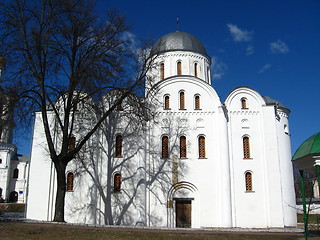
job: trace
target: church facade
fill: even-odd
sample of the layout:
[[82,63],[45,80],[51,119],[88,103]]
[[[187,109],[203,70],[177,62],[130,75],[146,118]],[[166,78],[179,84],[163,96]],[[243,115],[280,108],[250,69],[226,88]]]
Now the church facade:
[[[65,216],[66,221],[93,224],[111,224],[176,227],[240,227],[247,228],[292,227],[296,226],[296,215],[289,127],[288,119],[290,111],[279,102],[267,97],[263,97],[256,91],[248,87],[239,87],[231,91],[226,100],[222,103],[211,83],[211,60],[201,42],[193,35],[183,32],[173,32],[162,37],[156,42],[151,51],[151,56],[155,56],[155,67],[148,74],[150,80],[146,84],[146,92],[145,101],[154,103],[152,110],[154,116],[147,121],[142,121],[130,111],[130,102],[124,102],[122,107],[109,117],[79,157],[68,165]],[[53,220],[56,181],[54,167],[45,149],[45,138],[40,113],[36,113],[31,158],[27,219]],[[106,108],[109,103],[105,100]]]

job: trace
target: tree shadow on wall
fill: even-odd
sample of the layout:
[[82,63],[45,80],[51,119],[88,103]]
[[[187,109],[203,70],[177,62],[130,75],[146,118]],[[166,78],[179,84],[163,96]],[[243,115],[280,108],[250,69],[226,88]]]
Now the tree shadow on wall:
[[[177,161],[179,152],[179,137],[187,133],[186,120],[174,117],[164,119],[160,116],[152,116],[146,112],[146,106],[138,103],[137,99],[128,98],[118,109],[107,118],[97,133],[78,155],[75,163],[76,175],[75,186],[80,184],[79,189],[85,195],[68,205],[73,215],[77,215],[81,218],[86,217],[85,221],[90,221],[95,224],[118,225],[152,225],[164,221],[162,212],[166,212],[168,191],[188,169],[182,161]],[[170,139],[169,158],[162,158],[161,137],[160,132],[167,135]],[[148,208],[148,203],[153,204],[158,204],[163,211],[153,212]],[[105,105],[113,101],[112,96],[105,99]],[[118,136],[122,136],[120,145]],[[102,105],[102,110],[108,108]],[[120,176],[120,189],[119,186],[119,174]]]

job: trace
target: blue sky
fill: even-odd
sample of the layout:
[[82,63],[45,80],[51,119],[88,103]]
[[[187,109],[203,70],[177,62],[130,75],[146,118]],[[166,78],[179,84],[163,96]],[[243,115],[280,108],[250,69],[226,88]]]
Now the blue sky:
[[[239,86],[248,86],[258,91],[261,95],[270,97],[278,100],[291,110],[290,119],[290,127],[292,148],[293,154],[303,141],[313,134],[320,131],[320,59],[320,0],[293,0],[289,1],[275,0],[264,1],[248,0],[244,1],[234,0],[202,0],[194,1],[184,0],[141,1],[125,0],[99,0],[98,5],[98,13],[103,15],[105,9],[114,8],[127,17],[127,23],[131,24],[130,33],[135,42],[145,39],[157,39],[166,34],[176,30],[176,20],[179,16],[179,31],[189,32],[197,37],[205,45],[208,55],[212,58],[214,63],[212,75],[213,79],[213,86],[223,102],[230,91]],[[22,140],[15,140],[22,153],[30,152]]]

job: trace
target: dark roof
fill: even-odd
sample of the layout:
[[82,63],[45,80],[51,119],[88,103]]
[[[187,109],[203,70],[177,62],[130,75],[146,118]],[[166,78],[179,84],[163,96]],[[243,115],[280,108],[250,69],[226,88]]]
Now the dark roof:
[[264,101],[265,99],[266,105],[277,105],[278,107],[285,108],[285,106],[280,102],[271,98],[268,96],[263,96]]
[[302,143],[295,153],[292,159],[293,161],[300,158],[304,157],[310,154],[319,154],[320,152],[320,132],[318,132],[310,137]]
[[168,34],[160,38],[153,46],[151,50],[151,55],[162,53],[170,51],[178,51],[176,50],[185,51],[189,51],[199,53],[207,56],[207,53],[205,48],[201,42],[193,35],[189,33],[176,31]]

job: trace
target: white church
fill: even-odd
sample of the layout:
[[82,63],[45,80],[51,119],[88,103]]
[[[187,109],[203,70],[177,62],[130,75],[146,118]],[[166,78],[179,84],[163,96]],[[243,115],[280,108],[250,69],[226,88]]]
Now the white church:
[[[288,119],[290,111],[279,102],[268,97],[261,96],[258,92],[248,87],[239,87],[231,91],[225,100],[221,101],[211,82],[211,60],[201,42],[191,34],[177,31],[164,36],[157,41],[151,51],[151,55],[156,56],[156,68],[149,71],[152,81],[146,83],[146,92],[145,101],[157,103],[153,109],[154,117],[144,122],[131,113],[129,101],[125,102],[110,116],[78,157],[69,164],[66,174],[67,180],[67,188],[65,210],[65,218],[67,222],[77,223],[140,226],[179,227],[204,228],[208,227],[243,228],[295,227],[297,222],[289,127]],[[56,178],[55,170],[46,149],[46,143],[40,114],[36,112],[31,156],[27,218],[52,221],[54,213]],[[79,136],[74,135],[74,145],[81,136],[81,127],[78,127]],[[107,106],[112,94],[101,101]]]

